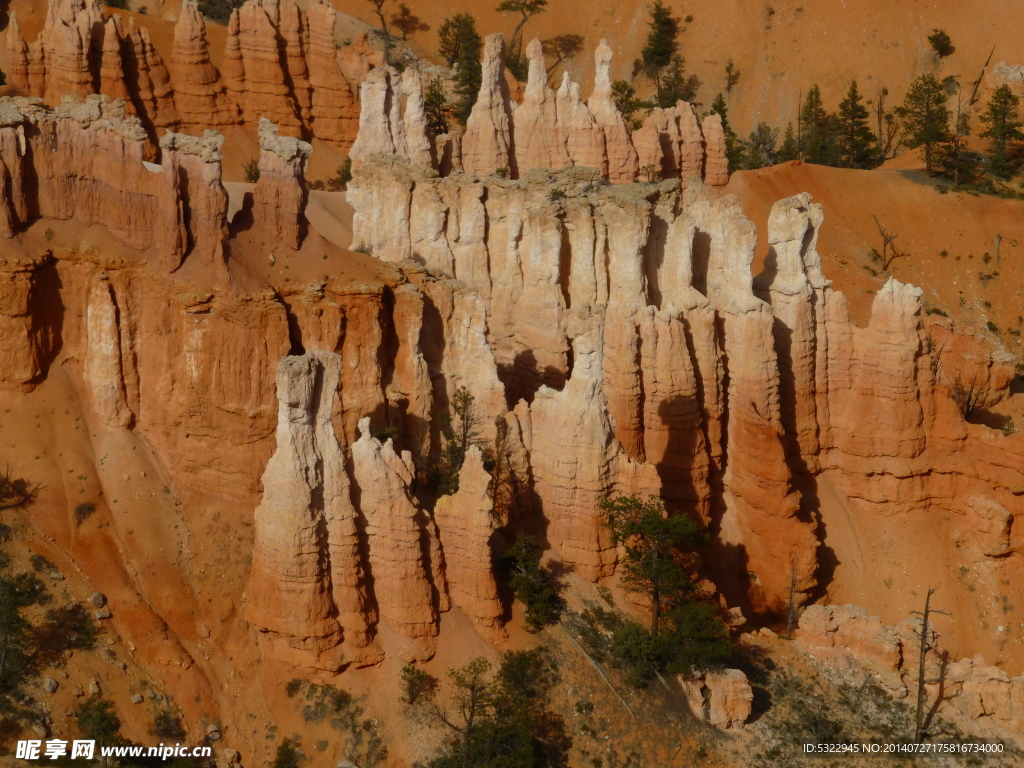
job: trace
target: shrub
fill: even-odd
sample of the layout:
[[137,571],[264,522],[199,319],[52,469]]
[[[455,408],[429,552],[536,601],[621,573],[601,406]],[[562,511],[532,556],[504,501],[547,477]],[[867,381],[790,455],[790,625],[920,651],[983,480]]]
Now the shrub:
[[108,7],[117,9],[122,10],[130,10],[129,4],[127,0],[103,0],[103,4]]
[[119,745],[124,741],[120,734],[121,721],[114,710],[112,701],[101,698],[100,693],[95,693],[78,707],[74,713],[79,729],[84,737],[97,741],[105,746]]
[[290,698],[294,698],[302,689],[304,682],[300,679],[294,678],[286,684],[285,689],[286,695]]
[[235,9],[239,8],[243,4],[244,0],[199,0],[199,9],[206,19],[213,22],[221,24],[227,24],[230,18],[231,12]]
[[431,674],[410,664],[405,664],[401,671],[402,688],[404,692],[401,701],[409,705],[414,705],[419,701],[432,699],[438,689],[438,680]]
[[35,572],[56,570],[56,566],[44,556],[37,554],[30,555],[30,562],[31,566]]
[[75,507],[74,514],[76,526],[80,526],[96,511],[96,505],[92,502],[81,502]]
[[988,321],[986,324],[986,328],[991,332],[995,334],[999,334],[999,329],[997,325],[992,321]]
[[71,606],[48,610],[42,623],[31,631],[31,643],[35,651],[36,656],[42,663],[49,664],[59,663],[69,650],[92,650],[96,643],[97,628],[94,620],[84,606],[77,604]]
[[151,734],[170,741],[181,741],[187,735],[179,717],[169,708],[163,708],[155,715],[152,727],[150,729]]
[[940,58],[947,57],[956,51],[951,42],[951,39],[944,29],[940,29],[936,28],[931,35],[927,38],[933,50],[937,53]]
[[255,158],[252,158],[243,163],[243,172],[246,182],[251,183],[257,183],[260,177],[259,161]]
[[507,556],[510,569],[509,586],[516,598],[522,602],[526,611],[526,620],[528,629],[535,631],[558,620],[563,604],[549,572],[540,565],[541,549],[540,544],[531,537],[519,533]]
[[285,738],[278,747],[274,761],[270,768],[299,768],[303,758],[298,748],[298,742]]

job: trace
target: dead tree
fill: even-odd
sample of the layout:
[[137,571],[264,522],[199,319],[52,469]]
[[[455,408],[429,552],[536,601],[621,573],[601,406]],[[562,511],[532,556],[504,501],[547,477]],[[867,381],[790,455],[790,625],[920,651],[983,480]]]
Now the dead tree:
[[0,510],[23,508],[31,504],[35,499],[42,486],[34,484],[23,478],[14,477],[9,465],[5,465],[4,469],[0,474]]
[[879,219],[876,215],[870,214],[876,224],[883,246],[881,254],[877,254],[882,264],[882,271],[887,272],[891,263],[896,259],[908,255],[896,247],[895,242],[898,238],[898,235],[887,228]]
[[914,611],[913,614],[923,617],[921,629],[917,634],[919,638],[919,664],[914,743],[920,743],[923,733],[925,687],[926,683],[941,682],[937,680],[926,680],[925,676],[926,660],[927,653],[934,648],[929,641],[929,619],[932,614],[949,615],[946,611],[930,608],[930,599],[935,590],[934,588],[928,588],[923,612]]

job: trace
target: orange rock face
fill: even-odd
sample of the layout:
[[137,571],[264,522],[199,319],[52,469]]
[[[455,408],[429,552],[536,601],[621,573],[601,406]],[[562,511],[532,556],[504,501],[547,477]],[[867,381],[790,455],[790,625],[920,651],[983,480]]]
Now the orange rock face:
[[116,14],[105,21],[97,0],[61,0],[51,3],[44,28],[36,41],[25,42],[15,13],[6,37],[12,86],[22,95],[42,97],[49,106],[57,106],[66,94],[80,98],[98,93],[126,101],[129,112],[137,114],[146,129],[168,128],[191,133],[246,122],[255,127],[262,116],[273,120],[288,134],[314,136],[345,148],[354,141],[358,124],[358,106],[353,95],[355,85],[379,62],[364,42],[339,52],[335,46],[335,10],[322,0],[311,6],[309,16],[292,0],[252,0],[231,16],[221,72],[211,63],[204,20],[194,0],[184,1],[175,26],[173,49],[167,52],[169,65],[153,45],[147,28],[136,29],[134,18],[126,24]]
[[502,626],[503,607],[499,596],[492,563],[491,538],[496,528],[493,515],[494,507],[489,491],[490,474],[484,470],[482,455],[478,447],[472,447],[469,452],[459,476],[459,490],[454,495],[444,496],[438,501],[435,514],[445,557],[445,569],[451,601],[471,618],[485,637],[494,642],[505,640],[506,634]]
[[260,120],[259,136],[261,153],[259,162],[260,176],[254,192],[254,218],[268,230],[274,233],[284,243],[293,248],[299,248],[305,236],[307,225],[304,214],[308,188],[304,174],[311,147],[308,143],[293,138],[277,136],[277,127],[264,118]]
[[174,92],[174,102],[180,117],[179,127],[184,130],[197,130],[220,127],[241,122],[238,107],[230,100],[219,73],[210,60],[207,44],[205,22],[195,0],[184,0],[174,33],[174,46],[169,69],[171,86]]

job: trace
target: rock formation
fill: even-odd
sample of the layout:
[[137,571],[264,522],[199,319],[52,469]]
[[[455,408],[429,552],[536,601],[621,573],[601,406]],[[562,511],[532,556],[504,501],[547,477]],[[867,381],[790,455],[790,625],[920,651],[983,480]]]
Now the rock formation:
[[346,148],[355,138],[358,117],[352,77],[364,77],[370,66],[348,66],[356,60],[367,62],[374,57],[366,50],[350,53],[335,48],[335,10],[323,0],[311,5],[308,15],[292,0],[250,0],[231,17],[221,73],[211,62],[204,20],[194,0],[184,1],[175,26],[173,47],[168,53],[169,66],[154,46],[147,29],[113,15],[104,22],[101,7],[96,0],[56,0],[50,4],[44,28],[36,40],[26,43],[15,13],[6,39],[12,84],[20,95],[41,97],[48,106],[57,106],[66,94],[82,98],[95,93],[126,101],[128,112],[137,114],[148,131],[166,128],[192,133],[246,122],[255,127],[262,116],[273,120],[289,135],[311,135]]
[[438,606],[433,593],[432,564],[426,558],[423,542],[429,538],[428,526],[434,526],[410,495],[409,490],[414,474],[411,455],[406,451],[399,457],[390,439],[383,445],[370,434],[370,418],[364,418],[360,423],[361,438],[351,447],[357,504],[364,517],[370,557],[370,569],[381,617],[413,642],[407,654],[409,659],[428,659],[433,656],[438,628]]
[[494,509],[489,487],[492,477],[484,470],[482,453],[475,445],[469,451],[459,475],[459,489],[455,494],[438,499],[435,514],[445,557],[446,574],[451,599],[481,630],[485,637],[495,642],[505,639],[506,635],[502,625],[503,606],[499,597],[492,561],[491,538],[496,528]]
[[698,717],[716,727],[724,729],[742,728],[751,715],[754,694],[745,674],[738,669],[726,669],[719,671],[710,671],[697,676],[680,678],[680,683],[686,696],[692,712]]
[[[756,612],[782,609],[792,583],[803,601],[816,582],[815,498],[803,494],[809,479],[824,471],[866,509],[897,498],[929,503],[919,480],[941,459],[921,447],[943,445],[950,404],[925,361],[918,292],[893,282],[877,295],[869,328],[853,328],[844,301],[823,276],[815,246],[823,212],[804,195],[778,202],[770,216],[768,268],[754,281],[751,274],[756,232],[733,198],[719,198],[696,183],[684,189],[679,182],[593,188],[594,172],[576,168],[558,175],[532,169],[519,181],[438,176],[432,168],[374,156],[358,168],[348,194],[354,208],[354,239],[383,261],[418,260],[463,282],[485,298],[487,338],[510,404],[527,400],[515,409],[550,540],[558,554],[592,578],[607,576],[616,562],[592,510],[606,492],[660,493],[673,511],[687,511],[718,530],[723,548],[755,575],[741,598]],[[971,552],[1010,551],[1004,511],[1012,508],[1005,479],[987,490],[996,469],[983,459],[957,481],[963,497],[943,489],[943,501],[976,524]],[[949,370],[997,370],[987,353],[954,360],[943,352]],[[574,426],[538,433],[536,412],[547,426],[569,418]],[[686,166],[683,132],[680,127],[678,165]],[[693,111],[680,107],[680,125],[688,124]],[[864,467],[877,474],[865,487]],[[898,438],[882,424],[900,424]],[[1009,462],[1021,472],[1019,452]],[[992,386],[1006,388],[1001,373]]]
[[[476,176],[502,175],[515,179],[537,169],[594,168],[599,176],[615,183],[659,179],[703,177],[708,184],[725,185],[729,176],[722,125],[715,115],[705,119],[707,139],[691,105],[681,101],[674,109],[655,109],[641,130],[632,135],[612,96],[610,77],[611,50],[603,43],[596,51],[597,72],[594,92],[586,105],[578,87],[566,74],[557,92],[549,88],[540,40],[534,39],[527,47],[529,78],[521,105],[512,100],[505,74],[505,44],[502,35],[490,35],[485,42],[481,87],[462,138],[439,137],[429,160],[420,106],[420,84],[407,79],[404,92],[396,73],[372,71],[364,83],[361,98],[360,128],[353,151],[354,166],[374,155],[395,155],[422,166],[431,166],[445,177],[457,169]],[[403,113],[400,108],[402,94],[412,95]]]
[[[816,659],[829,665],[857,664],[896,699],[907,698],[916,688],[919,671],[920,618],[909,619],[894,628],[856,606],[814,606],[807,607],[800,618],[795,641]],[[1018,735],[1024,728],[1024,678],[1011,678],[999,667],[987,665],[980,656],[948,662],[948,653],[940,647],[940,636],[931,625],[928,635],[929,649],[925,658],[926,693],[936,708],[952,708],[969,718]]]
[[207,43],[205,22],[195,0],[184,0],[174,31],[174,44],[170,67],[170,84],[174,93],[174,102],[180,117],[179,128],[183,130],[197,130],[220,127],[241,122],[238,107],[229,99],[219,73],[210,60]]
[[308,187],[304,175],[311,148],[310,144],[290,137],[278,137],[278,127],[265,118],[261,118],[259,125],[260,156],[259,163],[260,176],[255,188],[253,213],[255,220],[277,236],[288,247],[298,249],[304,239],[307,225],[304,213],[308,191]]

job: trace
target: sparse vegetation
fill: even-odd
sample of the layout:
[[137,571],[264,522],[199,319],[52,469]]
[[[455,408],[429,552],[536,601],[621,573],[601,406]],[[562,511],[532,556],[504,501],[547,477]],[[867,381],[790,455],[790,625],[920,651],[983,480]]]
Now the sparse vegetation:
[[410,664],[406,664],[402,668],[400,675],[402,684],[403,694],[401,698],[402,702],[411,706],[424,701],[432,700],[438,688],[438,680],[428,672]]
[[455,689],[454,701],[451,709],[435,704],[432,711],[435,719],[451,732],[452,737],[436,757],[427,763],[428,768],[466,768],[470,766],[556,766],[566,765],[569,742],[562,719],[547,708],[550,693],[557,680],[557,669],[545,648],[504,653],[498,669],[492,676],[490,662],[477,657],[463,667],[448,671]]
[[41,487],[40,485],[31,483],[26,478],[15,477],[9,465],[6,465],[0,475],[0,510],[25,508],[34,502]]
[[474,397],[464,385],[455,391],[451,404],[451,411],[442,411],[438,416],[444,441],[440,456],[433,469],[432,484],[440,495],[458,492],[458,476],[470,447],[475,446],[487,449],[482,440],[482,420],[476,408]]
[[336,730],[345,736],[345,749],[350,758],[365,768],[374,768],[387,758],[388,751],[375,721],[364,717],[365,713],[362,706],[346,691],[330,684],[322,684],[293,680],[285,688],[290,698],[297,698],[301,692],[303,703],[299,712],[305,721],[315,723],[326,721]]
[[907,94],[902,105],[894,111],[902,119],[904,128],[902,143],[910,149],[923,147],[927,172],[932,175],[935,164],[937,146],[948,140],[949,111],[946,105],[946,92],[943,86],[933,74],[924,74],[915,80]]
[[516,598],[522,602],[525,608],[527,625],[533,632],[557,621],[564,604],[559,596],[551,573],[540,564],[541,556],[541,546],[535,539],[520,533],[506,555],[509,578],[509,586]]
[[455,65],[455,92],[457,99],[452,109],[453,116],[463,123],[467,120],[478,95],[482,80],[482,39],[477,31],[474,18],[466,13],[461,13],[444,20],[438,29],[439,43],[439,51],[451,65]]
[[243,163],[243,175],[247,183],[257,183],[260,177],[259,159],[255,158],[251,158]]
[[956,51],[952,43],[951,39],[944,29],[935,28],[927,39],[934,52],[941,58],[947,57]]
[[429,83],[424,93],[424,112],[428,130],[436,136],[447,134],[450,128],[449,123],[452,108],[443,81],[439,76],[435,76]]
[[391,36],[388,29],[387,18],[383,8],[387,0],[368,0],[373,7],[375,15],[378,17],[383,45],[383,56],[385,65],[391,65]]
[[656,0],[647,8],[650,16],[648,36],[640,57],[634,61],[633,78],[642,75],[654,85],[655,92],[652,106],[673,108],[679,100],[693,101],[700,84],[699,78],[685,73],[685,60],[679,52],[679,21],[673,14],[671,9],[660,0]]
[[232,11],[241,7],[245,0],[199,0],[198,7],[203,16],[209,21],[224,25],[228,23]]
[[522,50],[522,33],[527,22],[533,17],[543,12],[547,6],[547,0],[504,0],[494,9],[498,12],[516,14],[520,17],[509,41],[506,63],[508,70],[521,82],[526,82],[528,71],[528,61],[524,58]]

